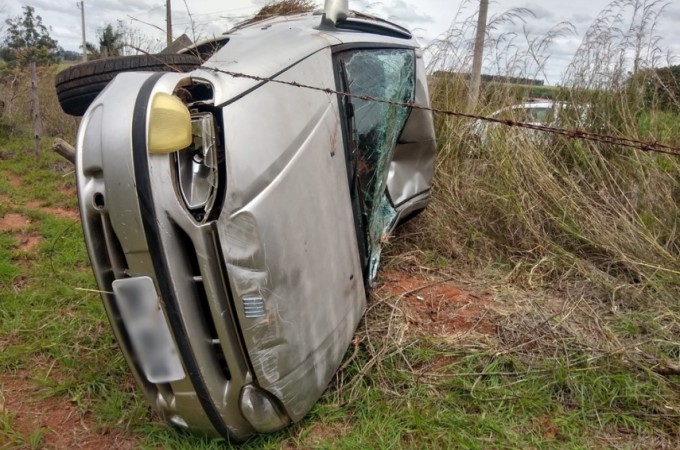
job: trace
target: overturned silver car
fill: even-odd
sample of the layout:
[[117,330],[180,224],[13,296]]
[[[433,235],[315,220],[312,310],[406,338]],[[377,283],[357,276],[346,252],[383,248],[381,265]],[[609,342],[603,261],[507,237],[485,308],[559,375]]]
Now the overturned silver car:
[[431,112],[408,105],[429,106],[425,72],[418,44],[407,30],[386,21],[349,13],[342,2],[330,2],[325,12],[273,18],[239,27],[216,40],[183,50],[186,55],[212,47],[211,56],[197,68],[184,72],[120,71],[86,107],[77,138],[77,177],[82,223],[91,262],[113,330],[132,371],[147,399],[169,423],[201,433],[243,440],[256,433],[272,432],[302,418],[320,397],[339,366],[366,306],[366,288],[376,276],[382,240],[396,225],[423,209],[429,201],[435,146]]

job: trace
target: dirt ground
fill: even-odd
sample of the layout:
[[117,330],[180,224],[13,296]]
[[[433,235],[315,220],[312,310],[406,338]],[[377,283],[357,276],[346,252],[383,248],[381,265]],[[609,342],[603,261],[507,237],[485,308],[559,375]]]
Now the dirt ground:
[[[9,415],[14,431],[27,436],[42,434],[41,448],[50,449],[83,449],[87,450],[118,449],[124,450],[136,448],[136,440],[123,432],[97,429],[88,415],[80,413],[73,402],[62,396],[42,398],[42,388],[32,377],[36,375],[25,371],[15,373],[0,373],[0,415]],[[0,448],[4,449],[2,437],[0,434]],[[58,376],[48,372],[48,376],[53,377]]]
[[[96,427],[89,415],[78,410],[74,402],[63,396],[45,397],[44,389],[36,379],[39,373],[44,378],[59,382],[58,368],[45,361],[37,361],[30,372],[26,370],[15,372],[0,372],[0,418],[9,418],[10,428],[4,431],[0,428],[0,449],[16,448],[17,442],[33,437],[38,440],[40,448],[51,449],[81,449],[90,450],[113,449],[132,449],[137,447],[137,440],[122,430],[113,431]],[[20,213],[12,212],[0,217],[0,233],[10,233],[13,237],[16,252],[26,255],[31,255],[39,250],[42,237],[38,233],[29,231],[33,222],[32,218]],[[61,218],[79,220],[79,214],[77,210],[42,205],[38,202],[30,202],[23,206],[29,210],[42,212]],[[0,350],[12,344],[17,337],[11,335],[0,338]],[[13,288],[20,289],[27,281],[21,276],[14,279]],[[12,187],[21,187],[20,177],[13,176],[8,178]],[[8,197],[4,196],[0,200],[13,207]],[[64,195],[76,195],[70,188]],[[9,436],[5,433],[16,433],[23,437]],[[31,444],[27,442],[25,448],[30,448]]]
[[495,318],[498,316],[494,302],[490,295],[475,292],[468,287],[456,284],[451,280],[432,280],[419,273],[411,274],[405,272],[389,271],[380,276],[383,282],[376,292],[378,296],[390,295],[396,297],[398,301],[397,306],[404,312],[409,332],[419,335],[439,337],[449,337],[466,333],[477,333],[487,335],[496,335]]

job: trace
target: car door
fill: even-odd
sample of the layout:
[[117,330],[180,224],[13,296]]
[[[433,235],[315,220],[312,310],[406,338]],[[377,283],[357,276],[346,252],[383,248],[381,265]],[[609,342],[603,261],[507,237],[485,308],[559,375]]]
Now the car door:
[[[217,224],[241,330],[257,385],[275,396],[291,419],[299,420],[320,396],[340,364],[365,308],[366,300],[349,191],[337,96],[269,81],[224,107],[227,184],[224,215]],[[331,49],[327,48],[312,55],[276,76],[277,81],[335,88]]]

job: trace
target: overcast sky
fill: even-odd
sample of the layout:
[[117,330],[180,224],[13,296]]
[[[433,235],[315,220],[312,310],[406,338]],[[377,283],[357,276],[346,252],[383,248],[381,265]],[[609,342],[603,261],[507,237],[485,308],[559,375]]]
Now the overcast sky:
[[[512,20],[499,23],[494,35],[505,37],[505,42],[495,46],[499,55],[491,55],[488,51],[485,72],[503,72],[496,66],[505,64],[511,49],[524,46],[527,41],[543,35],[562,21],[570,23],[543,53],[548,58],[544,69],[536,78],[543,78],[552,84],[560,83],[564,71],[582,40],[582,36],[601,12],[610,4],[611,0],[491,0],[489,10],[490,20],[514,8],[524,8]],[[454,23],[454,31],[464,28],[465,19],[474,18],[478,0],[350,0],[350,9],[367,11],[406,26],[425,44],[444,38]],[[154,26],[165,30],[165,0],[85,0],[86,34],[88,42],[95,42],[98,30],[110,23],[120,20],[161,43],[165,41],[165,34]],[[203,37],[222,33],[235,23],[246,18],[267,2],[263,0],[173,0],[172,7],[175,38],[186,31],[191,37],[191,21],[186,11],[189,10],[197,31]],[[60,45],[67,50],[80,51],[81,35],[80,11],[75,1],[39,0],[4,0],[0,6],[0,17],[14,17],[20,15],[23,4],[33,6]],[[669,0],[653,34],[662,39],[654,45],[672,57],[680,57],[680,36],[673,28],[680,20],[680,0]],[[618,0],[618,4],[644,3],[646,0]],[[632,7],[624,8],[624,15],[632,13]],[[461,42],[463,38],[458,37],[451,40]],[[680,61],[671,60],[677,65]]]

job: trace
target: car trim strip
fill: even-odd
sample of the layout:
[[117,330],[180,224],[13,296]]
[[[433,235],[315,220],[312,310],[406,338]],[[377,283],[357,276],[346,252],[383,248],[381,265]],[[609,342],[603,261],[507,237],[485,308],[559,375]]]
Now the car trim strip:
[[170,286],[169,269],[165,259],[156,217],[150,182],[146,134],[147,113],[149,101],[155,84],[164,73],[159,73],[151,76],[143,84],[137,97],[134,109],[132,127],[132,148],[136,186],[139,201],[142,221],[149,248],[149,253],[157,256],[152,259],[159,290],[163,299],[169,323],[188,376],[194,387],[197,397],[210,421],[218,433],[224,436],[232,436],[213,401],[188,342],[188,336],[180,317],[177,300]]
[[[431,188],[427,188],[415,194],[400,202],[399,204],[393,205],[396,209],[397,208],[411,201],[420,196],[422,196],[427,193],[431,191]],[[390,197],[390,202],[392,202],[392,200]]]

